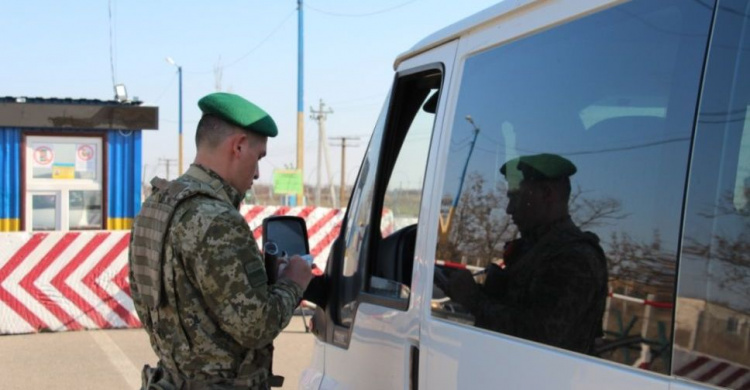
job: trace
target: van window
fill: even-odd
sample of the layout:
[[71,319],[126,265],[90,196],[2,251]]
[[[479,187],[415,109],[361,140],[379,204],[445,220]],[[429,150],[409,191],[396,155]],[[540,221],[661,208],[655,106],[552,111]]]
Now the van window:
[[700,105],[690,180],[679,280],[674,343],[673,374],[719,386],[739,389],[750,387],[750,214],[747,206],[750,193],[750,55],[750,1],[719,1],[707,66],[705,85]]
[[349,328],[353,322],[358,302],[362,300],[403,310],[407,308],[410,297],[414,250],[421,199],[421,194],[443,71],[434,68],[398,75],[387,109],[381,116],[370,143],[355,186],[346,221],[344,258],[341,281],[342,290],[338,307],[337,324]]
[[682,211],[693,125],[713,8],[709,1],[633,1],[466,58],[453,122],[444,182],[432,308],[435,317],[658,372],[670,373],[674,296]]

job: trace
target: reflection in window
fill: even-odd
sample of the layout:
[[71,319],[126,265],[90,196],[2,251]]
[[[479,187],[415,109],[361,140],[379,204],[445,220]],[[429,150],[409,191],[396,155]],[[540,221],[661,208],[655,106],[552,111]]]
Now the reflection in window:
[[[670,372],[672,316],[681,215],[691,136],[712,10],[704,3],[676,1],[633,1],[476,55],[466,61],[453,125],[444,185],[437,262],[472,269],[478,288],[464,282],[453,285],[436,280],[433,315],[663,373]],[[557,155],[569,161],[577,169],[570,176],[566,218],[541,226],[527,221],[552,215],[556,207],[521,218],[518,209],[535,201],[547,208],[566,191],[558,178],[565,163],[553,159],[537,164],[523,159],[540,154]],[[601,268],[607,268],[608,280],[600,290]],[[514,179],[505,164],[512,163],[521,179]],[[457,274],[446,269],[444,275],[454,283]],[[591,310],[581,310],[581,302],[590,302]],[[591,243],[596,235],[603,254]],[[606,267],[595,265],[606,257]]]
[[101,191],[69,191],[69,230],[85,230],[102,229],[102,212]]
[[[740,153],[738,161],[738,167],[735,182],[735,186],[733,198],[735,209],[744,214],[750,214],[750,115],[744,119],[744,128],[740,142]],[[750,111],[750,106],[745,106],[745,112]]]
[[750,174],[750,52],[750,2],[745,1],[720,1],[708,61],[704,91],[700,104],[694,156],[691,168],[677,303],[673,373],[693,380],[735,389],[750,388],[750,215],[748,211],[748,190]]
[[52,194],[34,194],[32,197],[32,230],[37,231],[48,231],[57,229],[57,196]]

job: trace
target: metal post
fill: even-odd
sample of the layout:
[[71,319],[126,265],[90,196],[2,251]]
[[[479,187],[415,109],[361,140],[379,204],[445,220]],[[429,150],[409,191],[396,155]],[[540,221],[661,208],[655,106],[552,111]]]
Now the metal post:
[[452,208],[455,209],[460,198],[465,177],[469,162],[475,146],[476,140],[480,130],[475,124],[471,116],[467,115],[465,119],[471,124],[474,129],[474,135],[471,143],[470,148],[460,179],[458,191],[456,197],[453,202]]
[[345,194],[345,170],[346,164],[345,162],[346,138],[342,138],[341,157],[341,163],[340,194],[339,199],[343,202]]
[[178,124],[179,130],[179,137],[178,168],[178,172],[181,176],[183,172],[183,106],[182,67],[178,65],[179,91],[179,115]]
[[302,176],[303,183],[301,193],[297,194],[297,206],[304,206],[304,142],[303,109],[303,77],[304,73],[303,62],[303,8],[302,0],[298,0],[298,77],[297,132],[297,169]]

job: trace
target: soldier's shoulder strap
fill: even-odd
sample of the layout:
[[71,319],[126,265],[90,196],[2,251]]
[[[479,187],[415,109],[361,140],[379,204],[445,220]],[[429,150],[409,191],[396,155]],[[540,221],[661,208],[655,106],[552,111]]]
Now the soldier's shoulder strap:
[[186,200],[195,196],[204,196],[216,199],[221,199],[219,192],[221,184],[217,179],[207,183],[189,180],[183,181],[178,180],[168,181],[157,177],[152,180],[153,194],[147,198],[133,224],[130,267],[134,279],[132,282],[137,283],[140,297],[149,308],[158,307],[163,301],[164,293],[162,284],[163,278],[164,246],[171,222],[179,205]]

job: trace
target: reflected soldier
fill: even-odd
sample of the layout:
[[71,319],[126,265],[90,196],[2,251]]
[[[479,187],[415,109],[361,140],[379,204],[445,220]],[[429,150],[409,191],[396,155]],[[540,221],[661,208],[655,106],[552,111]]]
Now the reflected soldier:
[[476,319],[476,326],[583,353],[593,353],[594,339],[602,335],[602,321],[608,289],[607,263],[596,234],[581,231],[573,222],[568,211],[571,189],[570,178],[576,171],[575,164],[562,157],[551,153],[518,157],[503,165],[500,170],[508,182],[508,199],[507,214],[511,216],[521,234],[521,238],[506,243],[502,266],[490,264],[484,285],[477,285],[469,271],[454,272],[448,279],[446,289],[449,296],[469,309]]

